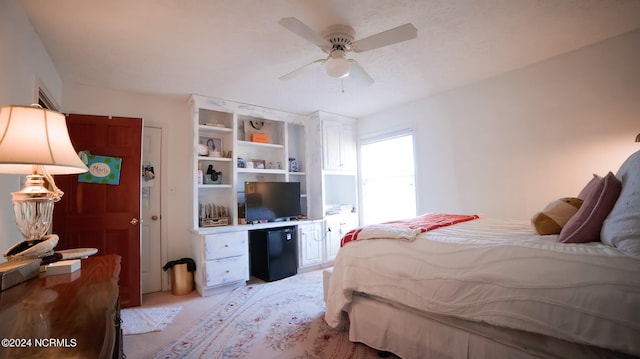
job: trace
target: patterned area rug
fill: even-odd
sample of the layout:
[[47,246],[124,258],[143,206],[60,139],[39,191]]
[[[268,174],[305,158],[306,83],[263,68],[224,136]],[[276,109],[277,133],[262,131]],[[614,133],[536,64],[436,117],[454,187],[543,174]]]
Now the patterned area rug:
[[182,337],[173,342],[156,354],[156,358],[331,358],[339,359],[352,358],[378,358],[376,351],[361,344],[351,343],[348,339],[348,331],[329,328],[323,318],[325,307],[322,292],[322,282],[321,271],[315,271],[268,283],[251,284],[234,290],[226,299],[216,312],[210,313]]
[[124,335],[137,334],[141,334],[150,332],[163,330],[167,324],[171,323],[175,317],[183,307],[156,307],[154,308],[127,308],[121,310],[121,314],[123,333]]

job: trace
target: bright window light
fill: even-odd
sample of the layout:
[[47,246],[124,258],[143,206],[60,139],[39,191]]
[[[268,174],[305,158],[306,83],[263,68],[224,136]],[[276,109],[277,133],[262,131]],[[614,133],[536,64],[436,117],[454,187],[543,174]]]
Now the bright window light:
[[413,134],[405,132],[403,134],[386,137],[379,137],[372,141],[366,141],[362,144],[361,149],[362,203],[363,224],[369,224],[414,217],[416,213],[416,202]]

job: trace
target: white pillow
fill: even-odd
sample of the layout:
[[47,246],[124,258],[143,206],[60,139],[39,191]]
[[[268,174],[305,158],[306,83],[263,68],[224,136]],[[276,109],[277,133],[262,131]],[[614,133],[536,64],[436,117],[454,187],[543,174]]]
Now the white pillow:
[[621,166],[616,176],[622,182],[622,189],[619,197],[610,213],[604,222],[601,231],[601,241],[606,244],[613,246],[630,255],[640,259],[640,151],[637,151],[628,158]]

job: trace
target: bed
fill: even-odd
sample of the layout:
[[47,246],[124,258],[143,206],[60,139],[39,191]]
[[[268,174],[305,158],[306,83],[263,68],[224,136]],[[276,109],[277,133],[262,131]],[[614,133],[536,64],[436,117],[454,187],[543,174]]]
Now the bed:
[[376,235],[350,240],[341,247],[332,269],[325,272],[325,320],[331,327],[348,327],[350,340],[405,358],[628,358],[640,356],[640,151],[629,157],[615,175],[595,176],[578,196],[583,202],[562,226],[559,234],[539,235],[530,221],[493,219],[482,216],[450,225],[416,229],[407,238],[396,235],[397,227],[385,238],[380,225],[375,228]]

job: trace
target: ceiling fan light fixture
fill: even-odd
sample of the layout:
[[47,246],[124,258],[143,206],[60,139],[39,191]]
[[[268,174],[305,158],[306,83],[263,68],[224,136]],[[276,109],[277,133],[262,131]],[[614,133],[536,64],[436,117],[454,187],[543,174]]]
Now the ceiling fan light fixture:
[[335,50],[332,54],[330,58],[326,61],[325,68],[328,75],[335,78],[343,78],[349,75],[351,68],[351,62],[346,59],[344,51],[339,50]]
[[409,23],[354,41],[355,32],[351,26],[340,24],[332,25],[326,28],[322,33],[318,33],[299,20],[293,17],[280,19],[279,24],[302,38],[316,45],[324,52],[329,54],[328,58],[314,61],[279,78],[283,80],[288,80],[306,70],[324,63],[326,72],[330,77],[341,79],[349,76],[357,83],[368,86],[374,82],[373,78],[353,59],[346,59],[346,52],[363,52],[417,38],[417,30],[413,24]]

